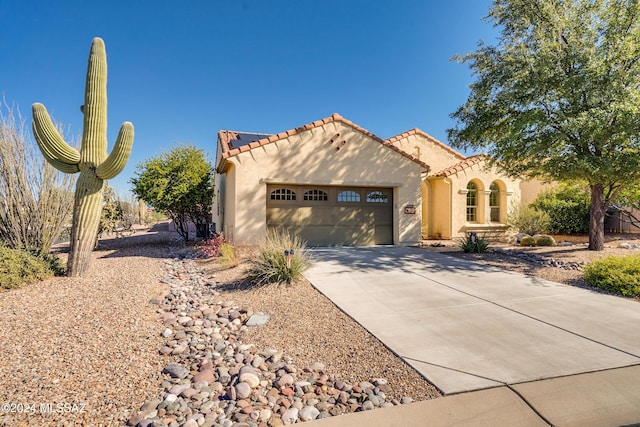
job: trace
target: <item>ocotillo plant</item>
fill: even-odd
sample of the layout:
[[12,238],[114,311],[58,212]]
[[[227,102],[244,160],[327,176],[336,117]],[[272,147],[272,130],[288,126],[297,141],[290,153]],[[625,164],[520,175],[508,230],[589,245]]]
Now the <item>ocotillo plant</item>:
[[66,173],[80,173],[76,186],[71,235],[70,252],[67,268],[68,276],[82,276],[88,269],[96,239],[102,206],[102,194],[103,182],[114,177],[121,172],[128,160],[133,142],[133,125],[129,122],[123,122],[111,153],[107,156],[107,70],[105,44],[101,38],[93,38],[88,63],[84,104],[81,109],[84,115],[83,132],[80,152],[65,142],[56,129],[44,105],[37,103],[33,104],[33,132],[39,147],[47,161],[59,170]]

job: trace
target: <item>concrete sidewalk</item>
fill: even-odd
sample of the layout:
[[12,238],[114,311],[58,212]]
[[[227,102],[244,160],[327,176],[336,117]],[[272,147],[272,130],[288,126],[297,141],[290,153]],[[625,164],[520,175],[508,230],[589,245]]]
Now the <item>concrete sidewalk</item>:
[[524,426],[562,426],[579,427],[596,426],[601,427],[638,426],[640,422],[640,366],[591,373],[521,384],[509,387],[505,386],[465,393],[404,405],[344,415],[305,423],[312,427],[403,427],[410,426],[433,427],[463,426],[467,427]]
[[[518,400],[524,403],[523,396],[531,393],[531,402],[551,393],[559,384],[569,384],[568,390],[579,390],[572,385],[588,373],[585,378],[605,378],[621,371],[614,368],[633,366],[630,373],[621,376],[640,380],[637,367],[640,363],[640,305],[635,302],[509,272],[415,248],[391,247],[369,247],[365,248],[335,248],[314,250],[316,264],[306,275],[311,283],[446,394],[454,394],[491,388],[480,394],[498,402]],[[611,386],[621,393],[622,399],[634,404],[633,422],[640,422],[640,390],[631,387],[615,388],[619,376],[613,376]],[[606,400],[598,394],[600,387],[567,396],[589,400],[593,397],[592,407]],[[576,419],[567,406],[579,408],[579,404],[569,402],[560,409]],[[457,395],[455,401],[475,398],[475,392]],[[548,391],[545,384],[553,384]],[[436,405],[424,402],[419,405]],[[634,389],[635,394],[627,396]]]

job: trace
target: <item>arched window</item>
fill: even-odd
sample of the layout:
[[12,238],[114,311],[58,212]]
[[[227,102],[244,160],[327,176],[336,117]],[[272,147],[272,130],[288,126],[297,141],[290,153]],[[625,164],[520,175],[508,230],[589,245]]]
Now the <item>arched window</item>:
[[478,197],[478,192],[476,184],[470,181],[467,186],[466,205],[466,218],[467,222],[477,222]]
[[325,191],[314,189],[312,189],[304,192],[303,199],[306,201],[327,201],[328,199],[328,195]]
[[270,199],[272,200],[276,200],[283,201],[281,200],[291,201],[295,201],[296,199],[296,193],[289,189],[279,188],[274,190],[273,190],[270,195]]
[[490,221],[495,222],[500,222],[500,190],[498,186],[494,181],[490,185],[490,196],[489,200],[490,208]]
[[340,202],[360,202],[360,194],[354,191],[350,190],[346,190],[340,192],[337,197],[337,201]]
[[388,203],[389,201],[388,197],[384,192],[380,191],[373,191],[368,193],[366,198],[366,202],[371,203]]

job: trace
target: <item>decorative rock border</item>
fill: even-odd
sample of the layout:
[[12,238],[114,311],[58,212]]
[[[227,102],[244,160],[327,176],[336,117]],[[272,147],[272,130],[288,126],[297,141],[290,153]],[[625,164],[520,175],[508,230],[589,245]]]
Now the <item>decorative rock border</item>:
[[623,242],[618,245],[619,248],[634,250],[639,250],[640,248],[640,244],[634,244]]
[[538,265],[554,267],[569,270],[582,270],[585,262],[569,262],[558,260],[540,255],[539,254],[527,253],[517,249],[512,249],[496,247],[492,249],[494,253],[515,257],[531,263],[538,264]]
[[220,301],[215,282],[207,280],[189,257],[164,261],[165,274],[159,280],[169,285],[169,292],[152,300],[166,328],[162,332],[165,342],[158,352],[173,359],[163,370],[166,377],[162,384],[164,391],[158,398],[147,401],[128,421],[128,425],[140,427],[256,427],[279,426],[382,407],[411,403],[411,398],[388,401],[385,394],[392,390],[384,377],[353,385],[327,372],[321,362],[302,369],[294,365],[291,358],[276,349],[257,350],[252,344],[243,342],[243,335],[247,328],[246,322],[254,313],[250,308],[237,306],[233,301]]

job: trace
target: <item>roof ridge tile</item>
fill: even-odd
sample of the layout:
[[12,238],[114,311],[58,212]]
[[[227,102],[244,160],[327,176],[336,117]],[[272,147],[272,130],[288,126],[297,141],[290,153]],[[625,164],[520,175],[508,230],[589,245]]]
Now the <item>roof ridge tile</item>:
[[230,148],[228,135],[231,133],[239,133],[234,131],[222,130],[218,132],[218,138],[221,143],[223,152],[221,156],[223,160],[247,151],[297,134],[304,131],[313,129],[322,125],[338,121],[368,136],[376,141],[420,165],[426,170],[430,170],[430,166],[414,156],[404,151],[387,140],[384,140],[371,132],[345,118],[338,113],[334,113],[330,116],[277,134],[267,134],[243,132],[254,135],[269,135],[271,136],[254,141],[247,145],[243,145],[238,148]]
[[489,156],[483,153],[482,154],[478,154],[467,157],[463,160],[436,173],[431,176],[443,177],[447,177],[464,170],[474,165],[479,163]]
[[418,128],[413,128],[400,134],[391,137],[386,140],[392,143],[408,137],[412,135],[418,135],[422,136],[458,157],[462,159],[466,158],[464,155],[455,150],[451,147],[425,132]]

